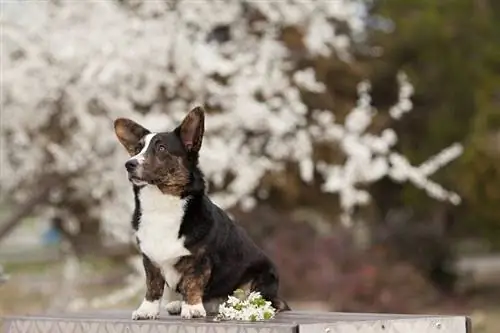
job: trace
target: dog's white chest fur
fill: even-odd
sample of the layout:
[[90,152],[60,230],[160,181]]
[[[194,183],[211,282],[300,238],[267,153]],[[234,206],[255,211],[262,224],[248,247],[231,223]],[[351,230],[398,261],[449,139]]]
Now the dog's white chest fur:
[[141,190],[139,195],[142,211],[140,222],[136,235],[138,239],[141,250],[153,263],[161,269],[166,282],[170,288],[175,288],[179,281],[180,275],[174,266],[178,259],[183,256],[190,254],[189,250],[184,247],[184,237],[178,238],[179,230],[184,213],[185,200],[174,196],[163,194],[156,186],[147,186]]

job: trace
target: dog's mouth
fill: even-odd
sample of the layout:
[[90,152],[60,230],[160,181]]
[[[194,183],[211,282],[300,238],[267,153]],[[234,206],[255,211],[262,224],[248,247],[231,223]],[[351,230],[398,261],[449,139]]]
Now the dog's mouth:
[[138,186],[143,186],[148,184],[149,183],[145,180],[141,178],[134,175],[129,175],[129,177],[128,178],[131,183]]

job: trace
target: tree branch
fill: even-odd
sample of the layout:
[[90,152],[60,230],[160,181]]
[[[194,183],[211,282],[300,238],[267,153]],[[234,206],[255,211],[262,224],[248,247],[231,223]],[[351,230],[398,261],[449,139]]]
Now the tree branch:
[[26,201],[16,208],[12,214],[6,218],[5,222],[0,224],[0,241],[8,235],[23,219],[31,214],[35,209],[38,206],[49,201],[49,195],[51,190],[60,186],[62,183],[67,181],[73,175],[69,174],[70,175],[60,175],[49,177],[51,176],[46,177],[47,180],[40,183],[39,190]]

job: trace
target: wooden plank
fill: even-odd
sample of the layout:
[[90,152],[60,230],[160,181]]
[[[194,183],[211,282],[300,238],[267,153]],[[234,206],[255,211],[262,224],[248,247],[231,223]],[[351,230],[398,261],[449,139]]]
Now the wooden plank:
[[298,324],[298,333],[471,333],[470,324],[470,320],[465,317],[458,317],[422,317],[416,318],[394,319],[359,321],[351,321],[332,323]]
[[316,333],[471,333],[468,317],[459,316],[434,316],[412,315],[311,312],[293,312],[281,313],[273,320],[262,322],[214,322],[212,318],[184,320],[177,316],[171,316],[162,313],[160,320],[150,321],[131,321],[131,310],[108,310],[110,311],[48,314],[33,316],[13,316],[4,318],[4,332],[11,333],[39,333],[43,332],[66,333],[85,333],[89,332],[102,333],[155,333],[166,332],[170,333],[185,332],[222,333],[301,333],[305,332]]
[[192,320],[188,322],[182,321],[172,321],[168,322],[162,321],[145,321],[93,320],[77,320],[73,319],[59,320],[44,318],[28,319],[21,319],[7,320],[7,333],[112,333],[177,333],[192,332],[215,333],[262,333],[297,333],[297,327],[292,325],[279,325],[266,322],[258,325],[247,323],[219,323],[207,322],[200,320]]
[[[390,319],[407,319],[430,318],[440,318],[443,316],[435,315],[392,314],[362,313],[336,312],[322,312],[300,311],[281,312],[273,322],[300,323],[325,323],[343,321],[364,321]],[[38,317],[47,317],[60,319],[73,318],[129,320],[133,310],[123,310],[113,309],[115,310],[88,311],[65,313],[47,313]],[[180,320],[180,316],[172,316],[162,312],[160,319],[165,321]],[[212,321],[211,316],[205,319],[205,321]]]

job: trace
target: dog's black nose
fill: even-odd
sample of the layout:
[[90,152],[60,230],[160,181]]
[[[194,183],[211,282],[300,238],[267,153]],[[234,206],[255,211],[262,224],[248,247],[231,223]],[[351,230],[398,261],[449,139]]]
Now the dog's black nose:
[[133,172],[136,168],[138,165],[138,161],[135,159],[131,159],[133,160],[129,160],[125,163],[125,167],[128,172]]

